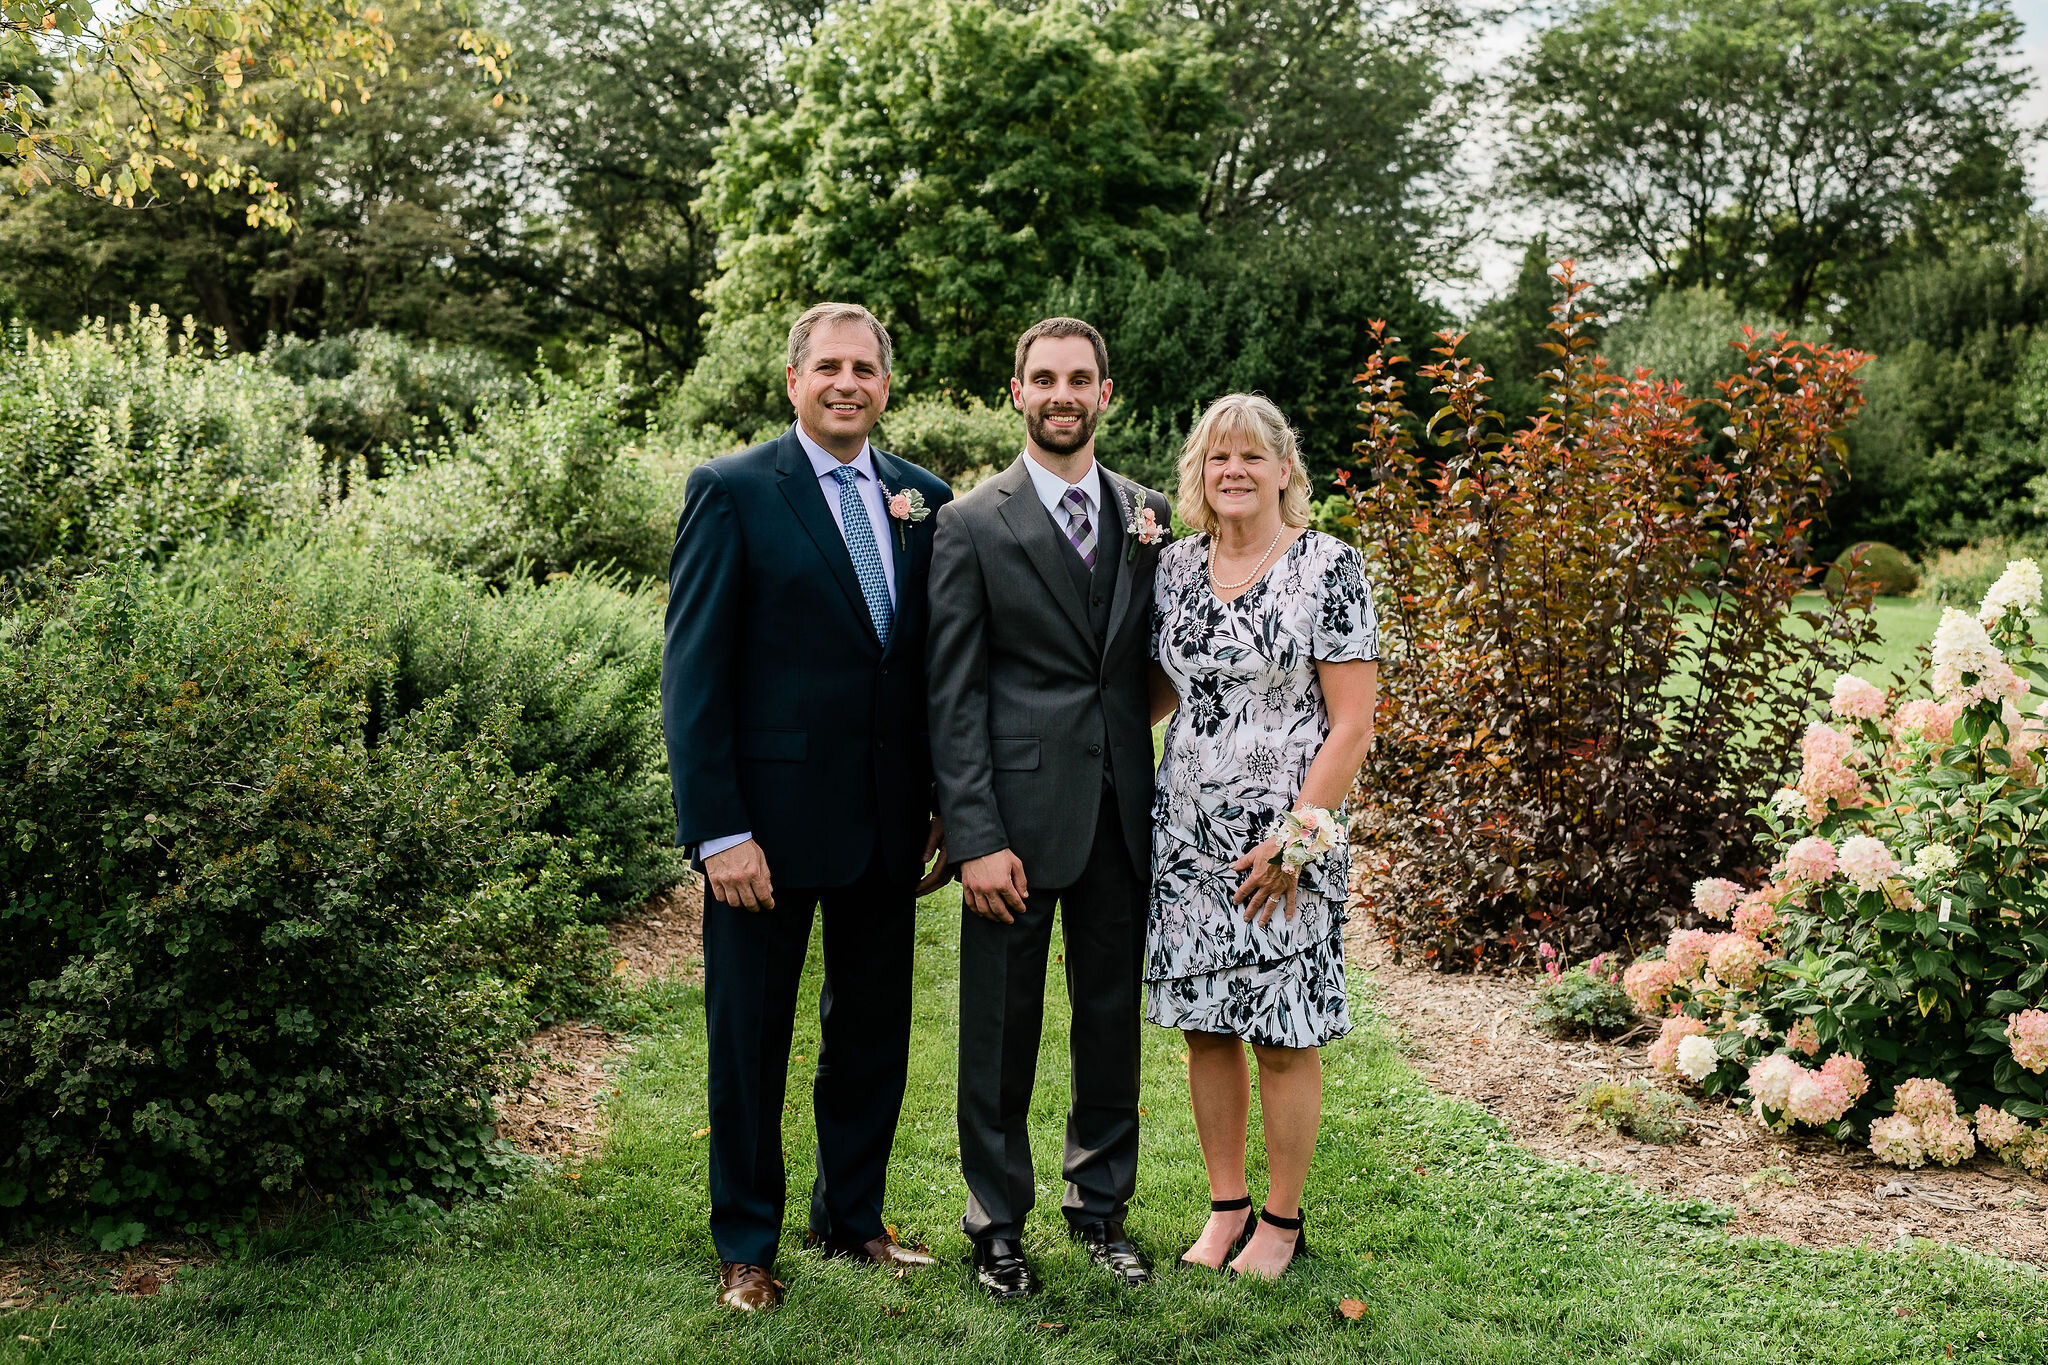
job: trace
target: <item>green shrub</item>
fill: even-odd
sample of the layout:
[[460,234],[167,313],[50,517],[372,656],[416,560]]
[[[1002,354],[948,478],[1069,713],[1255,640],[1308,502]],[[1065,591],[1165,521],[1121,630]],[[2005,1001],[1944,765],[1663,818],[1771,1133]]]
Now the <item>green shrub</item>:
[[1680,1107],[1692,1107],[1690,1101],[1662,1090],[1643,1077],[1624,1080],[1601,1079],[1588,1084],[1579,1092],[1574,1105],[1580,1111],[1566,1124],[1566,1132],[1590,1124],[1624,1133],[1646,1143],[1672,1144],[1685,1135],[1686,1127],[1679,1115]]
[[1978,602],[2013,559],[2029,558],[2048,563],[2048,540],[1990,538],[1955,549],[1936,551],[1928,560],[1919,591],[1920,596],[1965,607]]
[[1831,565],[1828,576],[1830,584],[1838,584],[1848,572],[1852,563],[1856,565],[1857,576],[1871,579],[1877,596],[1907,596],[1919,586],[1919,572],[1910,559],[1892,546],[1879,542],[1861,542],[1843,551]]
[[0,348],[0,579],[39,572],[62,574],[117,561],[158,562],[182,546],[258,535],[312,515],[319,505],[317,452],[304,435],[302,399],[294,384],[246,357],[208,358],[189,322],[179,334],[156,312],[133,312],[127,327],[97,321],[77,333],[48,339],[15,331]]
[[947,397],[918,397],[890,405],[873,438],[877,446],[926,469],[964,489],[1010,464],[1024,448],[1025,430],[1022,415],[1007,403],[992,408],[971,395],[962,406]]
[[192,604],[133,570],[97,578],[0,624],[0,1098],[0,1203],[62,1217],[92,1217],[112,1242],[139,1235],[137,1224],[242,1217],[261,1193],[340,1183],[441,1196],[490,1187],[508,1161],[487,1128],[494,1056],[541,1012],[590,994],[602,980],[601,934],[589,927],[562,847],[521,827],[547,790],[503,761],[509,718],[501,712],[464,741],[453,695],[397,718],[376,715],[392,671],[357,630],[326,631],[287,582],[254,571],[228,574]]
[[1527,1010],[1532,1025],[1556,1037],[1611,1036],[1623,1032],[1639,1022],[1634,1006],[1621,988],[1619,968],[1605,955],[1568,970],[1559,969],[1547,943],[1541,950],[1548,964],[1546,980],[1532,995]]
[[469,347],[422,343],[372,328],[310,340],[292,337],[270,343],[261,362],[299,385],[307,402],[307,433],[325,450],[330,464],[346,464],[351,457],[364,459],[371,478],[382,476],[386,451],[402,452],[416,445],[435,445],[473,428],[482,410],[523,401],[527,384],[491,354]]
[[644,433],[626,421],[630,386],[622,383],[619,356],[613,350],[593,378],[567,377],[544,371],[536,378],[536,401],[488,407],[474,432],[460,434],[409,470],[377,481],[342,507],[341,519],[377,543],[501,586],[522,575],[543,582],[552,573],[611,566],[637,580],[664,576],[680,503],[667,444],[657,454],[643,446]]
[[351,630],[384,665],[374,697],[370,737],[436,705],[444,709],[451,744],[467,744],[493,726],[498,753],[512,774],[544,783],[521,813],[521,828],[557,838],[578,889],[600,910],[623,910],[682,880],[687,863],[672,845],[673,811],[659,722],[661,603],[655,593],[589,574],[561,575],[538,586],[521,577],[501,593],[420,562],[316,542],[296,551],[272,549],[260,558],[278,580],[289,584],[324,630]]
[[1642,312],[1615,322],[1608,330],[1604,349],[1619,373],[1628,375],[1638,367],[1648,368],[1658,379],[1682,382],[1686,394],[1698,401],[1717,397],[1717,382],[1738,372],[1742,359],[1730,342],[1739,339],[1743,326],[1752,327],[1761,337],[1788,329],[1783,321],[1761,310],[1740,311],[1721,289],[1697,286],[1659,293]]

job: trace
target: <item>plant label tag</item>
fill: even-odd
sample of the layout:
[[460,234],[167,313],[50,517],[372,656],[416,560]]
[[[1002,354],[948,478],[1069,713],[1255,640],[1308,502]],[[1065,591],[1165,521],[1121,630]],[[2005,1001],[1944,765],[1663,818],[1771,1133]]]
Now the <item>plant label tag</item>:
[[1951,898],[1944,896],[1940,903],[1937,922],[1946,923],[1950,920],[1951,912]]

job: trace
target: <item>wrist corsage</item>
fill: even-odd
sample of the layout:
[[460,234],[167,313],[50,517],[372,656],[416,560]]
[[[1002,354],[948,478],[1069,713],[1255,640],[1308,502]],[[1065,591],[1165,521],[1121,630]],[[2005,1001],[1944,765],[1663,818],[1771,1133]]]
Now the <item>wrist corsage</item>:
[[1277,851],[1269,862],[1293,873],[1338,846],[1342,837],[1342,828],[1337,815],[1327,809],[1308,807],[1285,812],[1276,818],[1267,831],[1267,837],[1276,843]]

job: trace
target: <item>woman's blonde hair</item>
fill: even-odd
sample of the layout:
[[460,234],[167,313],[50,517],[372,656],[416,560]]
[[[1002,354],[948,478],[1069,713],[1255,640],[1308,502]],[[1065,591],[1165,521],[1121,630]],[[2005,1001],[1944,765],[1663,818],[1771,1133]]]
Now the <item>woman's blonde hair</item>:
[[1259,394],[1233,393],[1212,401],[1184,442],[1179,462],[1178,511],[1182,521],[1199,533],[1214,534],[1220,519],[1206,497],[1203,470],[1210,453],[1219,442],[1232,437],[1246,438],[1291,470],[1281,494],[1280,513],[1285,526],[1304,527],[1311,519],[1310,484],[1298,447],[1298,437],[1275,404]]

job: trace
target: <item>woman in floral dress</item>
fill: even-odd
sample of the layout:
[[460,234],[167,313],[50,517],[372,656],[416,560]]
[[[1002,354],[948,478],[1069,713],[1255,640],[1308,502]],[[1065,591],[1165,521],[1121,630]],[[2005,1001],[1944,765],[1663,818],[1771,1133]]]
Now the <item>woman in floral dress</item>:
[[[1155,585],[1154,717],[1174,712],[1156,785],[1145,994],[1147,1019],[1185,1032],[1191,1102],[1213,1197],[1209,1222],[1183,1260],[1255,1275],[1277,1276],[1305,1246],[1299,1204],[1315,1142],[1321,1103],[1320,1047],[1350,1030],[1341,935],[1349,853],[1342,843],[1292,871],[1280,858],[1274,830],[1283,812],[1340,809],[1370,747],[1377,672],[1377,627],[1360,554],[1338,539],[1310,530],[1308,484],[1294,435],[1273,403],[1238,393],[1212,403],[1187,440],[1180,463],[1179,511],[1196,532],[1162,552]],[[1263,1216],[1252,1216],[1245,1175],[1250,1084],[1245,1045],[1258,1060],[1269,1181]]]

